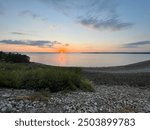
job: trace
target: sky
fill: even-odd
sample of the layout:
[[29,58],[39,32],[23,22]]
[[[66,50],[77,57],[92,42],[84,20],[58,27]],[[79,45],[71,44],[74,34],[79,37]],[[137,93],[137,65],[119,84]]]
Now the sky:
[[13,52],[124,52],[146,52],[150,51],[150,8],[150,0],[0,0],[0,51]]

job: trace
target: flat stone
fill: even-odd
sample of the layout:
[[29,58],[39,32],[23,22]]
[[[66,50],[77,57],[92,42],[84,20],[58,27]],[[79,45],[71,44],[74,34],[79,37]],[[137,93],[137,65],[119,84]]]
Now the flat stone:
[[8,107],[3,107],[1,110],[1,112],[6,112],[7,108]]

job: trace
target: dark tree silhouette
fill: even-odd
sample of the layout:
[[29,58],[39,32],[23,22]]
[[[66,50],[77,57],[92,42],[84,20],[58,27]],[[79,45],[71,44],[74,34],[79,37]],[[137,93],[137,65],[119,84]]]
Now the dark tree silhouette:
[[5,53],[1,51],[0,52],[0,61],[7,62],[20,63],[26,63],[30,62],[30,57],[26,56],[28,55],[23,55],[18,53],[14,53],[8,52],[10,53]]

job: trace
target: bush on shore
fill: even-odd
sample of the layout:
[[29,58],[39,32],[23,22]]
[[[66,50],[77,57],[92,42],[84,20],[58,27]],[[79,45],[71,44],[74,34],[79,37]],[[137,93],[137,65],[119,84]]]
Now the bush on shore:
[[28,56],[16,53],[10,53],[12,52],[6,53],[5,53],[1,51],[0,52],[0,62],[6,62],[19,63],[26,63],[30,62],[30,57],[28,57]]
[[6,88],[27,89],[32,89],[36,90],[47,89],[51,91],[52,92],[76,90],[81,89],[79,90],[89,91],[93,91],[93,89],[90,82],[85,79],[82,77],[80,68],[71,68],[56,67],[43,65],[32,63],[21,64],[9,63],[0,63],[0,87]]

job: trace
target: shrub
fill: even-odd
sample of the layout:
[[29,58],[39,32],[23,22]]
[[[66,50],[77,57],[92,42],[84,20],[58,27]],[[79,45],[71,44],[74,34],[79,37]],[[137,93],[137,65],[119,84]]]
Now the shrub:
[[79,68],[71,68],[55,67],[43,65],[33,64],[32,63],[26,64],[20,64],[4,63],[0,63],[0,87],[15,88],[21,89],[19,88],[28,89],[36,89],[34,90],[48,89],[52,92],[64,91],[68,91],[80,89],[86,91],[93,91],[92,87],[90,82],[86,80],[82,77],[81,72]]
[[16,53],[9,53],[11,52],[8,53],[0,52],[0,61],[7,62],[20,63],[26,63],[30,62],[30,57],[28,57],[28,56]]

